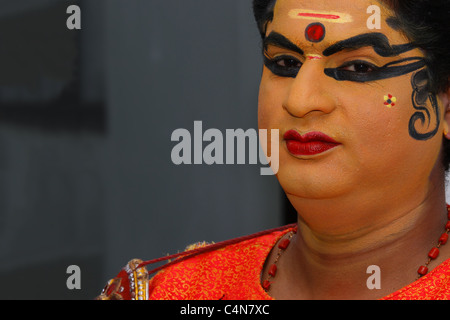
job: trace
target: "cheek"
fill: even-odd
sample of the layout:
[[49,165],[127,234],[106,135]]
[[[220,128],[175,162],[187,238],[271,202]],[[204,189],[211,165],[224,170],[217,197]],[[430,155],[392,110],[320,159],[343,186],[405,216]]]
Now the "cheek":
[[355,132],[358,143],[355,146],[363,156],[370,157],[374,162],[381,157],[373,155],[382,155],[386,158],[392,157],[396,157],[396,152],[401,153],[399,146],[408,144],[413,142],[408,132],[408,125],[411,114],[411,110],[410,101],[407,100],[411,93],[406,94],[393,89],[371,91],[363,95],[359,95],[359,99],[355,97],[361,107],[358,111],[351,107],[352,110],[349,122],[354,124]]
[[391,137],[395,139],[405,139],[409,137],[408,130],[408,123],[411,115],[409,103],[403,100],[397,95],[393,96],[397,102],[395,102],[395,106],[387,106],[385,98],[386,94],[380,93],[376,93],[360,99],[365,106],[361,112],[353,112],[351,121],[356,124],[358,131],[364,133],[364,136],[372,142],[385,140],[389,141]]
[[[358,100],[361,104],[360,112],[352,112],[353,117],[361,117],[361,121],[351,120],[361,124],[360,129],[365,130],[369,129],[382,140],[383,137],[388,138],[392,136],[396,138],[406,139],[410,140],[408,126],[411,117],[414,112],[411,99],[412,89],[409,75],[382,81],[353,90],[353,94],[349,92],[347,94]],[[346,101],[347,105],[351,107],[350,101]]]
[[[406,177],[416,171],[417,167],[426,168],[425,175],[434,165],[440,151],[439,137],[426,141],[419,141],[411,136],[409,130],[409,122],[415,111],[412,105],[412,90],[406,77],[403,81],[391,82],[379,90],[374,90],[358,96],[360,101],[365,101],[366,104],[361,112],[352,112],[351,122],[355,124],[355,133],[358,137],[357,142],[351,147],[359,156],[359,163],[370,173],[386,179],[400,175]],[[380,175],[380,168],[383,168],[384,175]]]
[[285,95],[288,86],[288,82],[282,81],[270,81],[270,77],[265,70],[260,84],[258,102],[258,123],[259,129],[279,129],[276,124],[279,123],[283,111],[282,104],[283,98]]

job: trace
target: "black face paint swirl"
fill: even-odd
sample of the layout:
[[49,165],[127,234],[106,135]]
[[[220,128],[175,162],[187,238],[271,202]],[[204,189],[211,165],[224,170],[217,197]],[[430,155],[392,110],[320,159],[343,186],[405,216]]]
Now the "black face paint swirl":
[[336,43],[332,45],[323,51],[323,56],[329,56],[341,51],[348,49],[355,50],[363,47],[367,47],[371,46],[377,54],[383,57],[392,57],[409,51],[415,48],[414,44],[410,43],[400,45],[396,45],[390,46],[388,38],[384,34],[380,33],[368,33],[359,35],[353,37]]
[[[429,91],[429,77],[427,69],[416,72],[412,77],[411,84],[413,88],[412,99],[413,106],[417,111],[411,118],[409,124],[409,133],[412,138],[423,141],[433,138],[438,132],[441,120],[440,115],[440,108],[436,96]],[[429,100],[436,119],[436,127],[431,131],[424,133],[419,133],[416,128],[416,124],[419,120],[423,127],[427,118],[428,122],[427,126],[429,127],[431,122],[431,115],[426,103]]]

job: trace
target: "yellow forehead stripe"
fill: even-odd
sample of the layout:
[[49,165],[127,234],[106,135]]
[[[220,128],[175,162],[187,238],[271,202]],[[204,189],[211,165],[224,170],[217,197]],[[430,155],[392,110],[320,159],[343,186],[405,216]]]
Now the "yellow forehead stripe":
[[336,12],[327,12],[310,10],[302,9],[294,9],[289,12],[289,17],[295,19],[302,19],[318,21],[326,22],[339,23],[348,23],[353,21],[353,17],[349,14]]

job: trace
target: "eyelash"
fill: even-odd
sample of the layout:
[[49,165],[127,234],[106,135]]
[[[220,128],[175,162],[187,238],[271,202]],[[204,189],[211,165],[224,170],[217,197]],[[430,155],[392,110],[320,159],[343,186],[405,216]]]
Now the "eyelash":
[[[290,77],[295,78],[303,64],[299,60],[294,57],[287,55],[278,56],[274,58],[270,58],[264,55],[264,63],[267,68],[274,74],[281,77]],[[345,63],[335,70],[340,70],[357,75],[364,75],[378,70],[378,67],[366,61],[362,60],[353,60]],[[279,65],[282,61],[286,65]],[[294,63],[298,66],[293,67]]]

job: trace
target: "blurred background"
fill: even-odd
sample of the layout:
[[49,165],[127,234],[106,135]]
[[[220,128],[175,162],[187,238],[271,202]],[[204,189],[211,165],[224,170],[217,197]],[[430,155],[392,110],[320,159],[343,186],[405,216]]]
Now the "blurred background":
[[[173,165],[170,151],[177,143],[170,141],[174,129],[184,128],[193,133],[193,121],[203,121],[203,129],[257,129],[257,94],[262,65],[259,36],[254,23],[250,0],[94,0],[78,1],[56,0],[0,0],[0,299],[91,299],[98,295],[107,281],[115,276],[128,261],[134,258],[146,260],[181,251],[189,244],[199,241],[220,241],[278,226],[293,221],[295,217],[274,176],[260,176],[260,165]],[[67,267],[75,264],[81,268],[81,290],[69,290],[66,285]],[[81,8],[81,30],[69,30],[65,25],[70,16],[65,10],[73,3]]]

